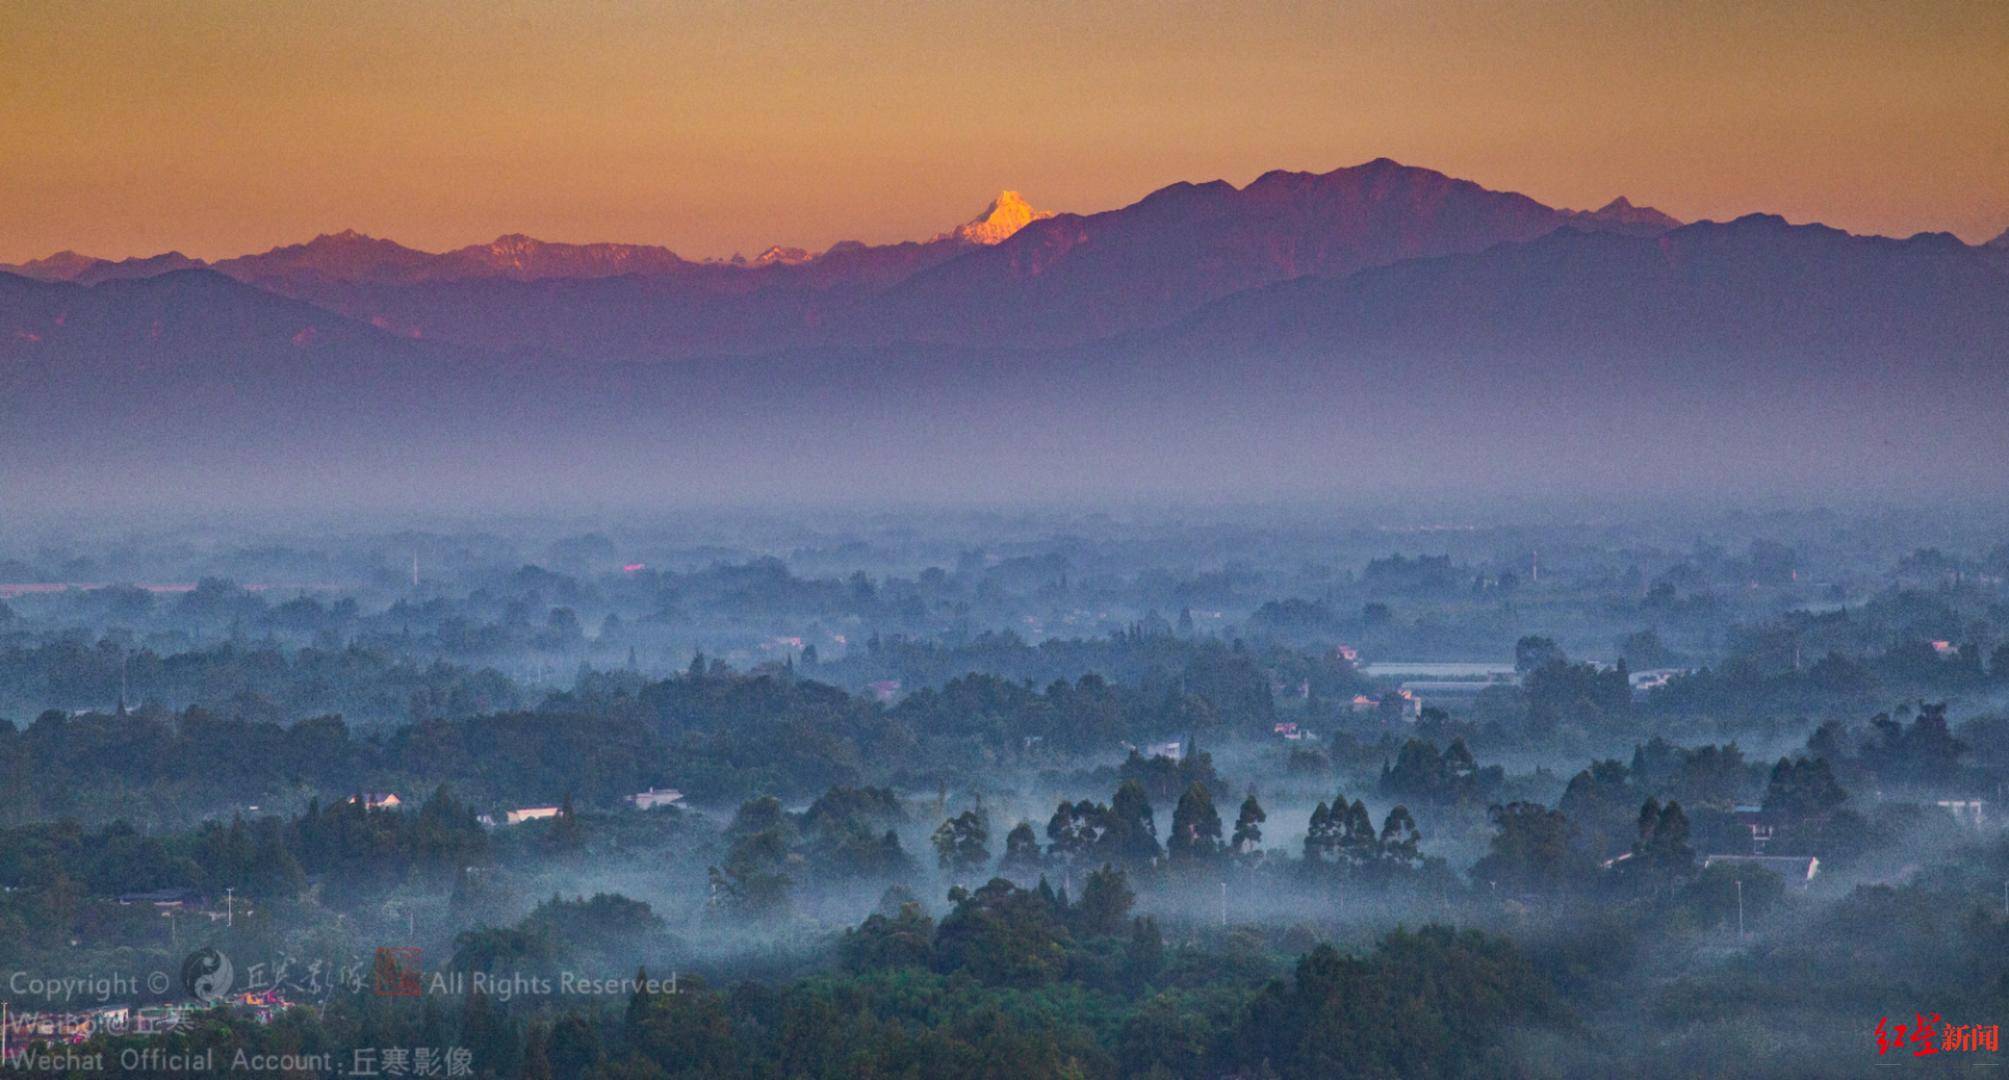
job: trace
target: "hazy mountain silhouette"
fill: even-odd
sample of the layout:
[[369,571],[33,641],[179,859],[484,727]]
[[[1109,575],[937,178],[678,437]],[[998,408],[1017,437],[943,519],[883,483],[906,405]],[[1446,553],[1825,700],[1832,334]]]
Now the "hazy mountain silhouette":
[[848,312],[877,291],[974,249],[1006,239],[1025,224],[1050,216],[1007,190],[971,221],[926,241],[879,245],[842,241],[820,254],[776,245],[753,260],[693,261],[657,245],[552,243],[517,234],[435,255],[350,231],[215,264],[219,272],[407,336],[453,341],[493,349],[528,349],[586,356],[688,356],[714,352],[754,352],[824,340],[832,312]]
[[115,261],[96,258],[65,250],[44,258],[13,266],[0,264],[0,270],[41,281],[59,281],[91,284],[107,280],[150,277],[181,270],[204,267],[204,261],[175,252]]
[[1983,245],[1980,250],[1996,265],[2009,272],[2009,228]]
[[720,352],[755,353],[790,347],[893,343],[1063,345],[1162,324],[1236,291],[1306,275],[1335,275],[1409,258],[1468,251],[1542,235],[1564,224],[1645,233],[1664,230],[1673,219],[1620,201],[1597,212],[1558,211],[1527,198],[1384,160],[1321,175],[1273,172],[1240,189],[1223,182],[1172,185],[1128,207],[1095,215],[1042,215],[1008,191],[971,224],[926,242],[890,246],[838,245],[815,259],[775,259],[748,267],[688,263],[645,275],[649,280],[581,283],[550,275],[524,289],[456,272],[418,286],[297,292],[345,313],[425,336],[494,348],[527,347],[576,353],[685,357]]
[[1840,366],[1868,353],[1904,355],[1919,365],[1950,357],[1986,360],[2009,336],[2009,282],[1984,253],[1947,234],[1924,234],[1904,240],[1856,236],[1820,225],[1793,226],[1773,215],[1751,215],[1728,223],[1700,222],[1648,237],[1561,229],[1529,243],[1501,245],[1473,255],[1409,261],[1340,278],[1302,279],[1230,296],[1147,340],[1157,347],[1270,351],[1396,345],[1443,351],[1485,346],[1664,355],[1672,348],[1704,350],[1717,345],[1828,355]]
[[1622,195],[1594,211],[1564,211],[1572,225],[1589,230],[1629,233],[1639,235],[1656,235],[1682,225],[1681,221],[1654,208],[1636,206]]
[[1323,174],[1271,171],[1241,189],[1222,181],[1172,185],[1120,210],[1085,216],[1066,214],[1030,224],[1007,241],[922,273],[880,297],[853,324],[862,340],[1061,343],[1087,340],[1171,321],[1230,293],[1303,276],[1332,276],[1412,258],[1481,250],[1502,242],[1533,239],[1569,221],[1641,229],[1646,219],[1610,208],[1584,217],[1551,208],[1520,194],[1494,191],[1437,172],[1382,159]]
[[[214,264],[222,273],[401,334],[489,348],[562,352],[583,357],[674,358],[828,345],[879,345],[901,341],[988,346],[1074,344],[1172,321],[1232,292],[1306,275],[1336,275],[1414,257],[1481,250],[1495,243],[1533,238],[1563,225],[1652,235],[1678,223],[1620,198],[1598,211],[1568,211],[1384,159],[1324,174],[1273,172],[1240,189],[1223,182],[1171,185],[1126,208],[1085,216],[1037,210],[1012,190],[1003,192],[971,221],[928,240],[885,245],[842,242],[821,253],[777,246],[751,260],[692,261],[656,245],[550,243],[517,234],[435,255],[349,231]],[[21,269],[32,276],[85,280],[66,260]]]
[[168,495],[209,469],[237,469],[230,483],[281,489],[336,459],[351,462],[373,445],[394,452],[431,418],[480,417],[511,406],[482,392],[501,381],[485,374],[493,361],[473,352],[398,338],[303,302],[284,298],[207,269],[84,285],[0,275],[0,456],[22,468],[8,479],[52,484],[62,493],[81,483],[85,491],[116,489],[125,496]]
[[0,264],[0,271],[44,281],[69,281],[94,265],[107,261],[66,249],[44,257],[17,264]]
[[394,338],[309,304],[281,297],[207,269],[191,269],[142,278],[112,278],[95,285],[37,280],[0,273],[0,305],[7,333],[0,340],[0,360],[15,364],[55,362],[154,369],[169,365],[223,365],[241,358],[362,346]]
[[104,281],[153,277],[177,271],[202,268],[206,265],[202,260],[189,257],[179,252],[168,252],[159,255],[115,261],[99,260],[68,279],[79,284],[95,284]]
[[322,234],[304,243],[279,247],[259,254],[221,260],[214,265],[216,270],[233,278],[280,290],[322,282],[388,282],[413,280],[438,257],[388,240],[345,230],[339,233]]
[[[806,262],[775,259],[762,266],[663,261],[664,272],[518,280],[548,265],[607,267],[624,259],[610,251],[511,249],[470,259],[486,277],[414,278],[445,258],[350,234],[275,253],[260,273],[317,298],[313,304],[206,269],[85,284],[0,274],[0,443],[15,485],[212,483],[282,474],[347,491],[392,475],[414,491],[558,491],[581,498],[821,491],[835,469],[846,490],[896,496],[984,483],[1032,495],[1102,483],[1124,491],[1259,492],[1278,485],[1574,484],[1716,489],[1742,484],[2003,487],[1996,462],[2009,455],[2009,279],[1997,244],[1972,247],[1942,233],[1887,240],[1761,215],[1674,227],[1625,204],[1574,214],[1386,162],[1325,175],[1272,174],[1246,187],[1178,186],[1112,215],[1034,219],[993,247],[954,238],[890,246],[840,245]],[[330,266],[389,280],[334,281]]]

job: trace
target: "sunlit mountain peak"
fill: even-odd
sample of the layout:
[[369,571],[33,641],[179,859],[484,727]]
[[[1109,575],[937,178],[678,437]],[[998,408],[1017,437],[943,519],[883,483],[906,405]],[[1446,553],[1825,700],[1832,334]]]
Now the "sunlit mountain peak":
[[1034,209],[1017,191],[1003,190],[979,216],[954,230],[954,237],[962,242],[987,246],[997,244],[1009,238],[1031,222],[1053,216],[1054,212]]

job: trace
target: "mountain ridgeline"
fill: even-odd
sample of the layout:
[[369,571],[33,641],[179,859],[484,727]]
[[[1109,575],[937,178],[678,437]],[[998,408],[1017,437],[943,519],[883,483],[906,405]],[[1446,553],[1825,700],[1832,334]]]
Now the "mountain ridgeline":
[[1246,186],[1177,183],[1118,211],[1047,214],[1008,191],[972,222],[925,241],[697,262],[652,245],[543,243],[520,235],[436,255],[348,232],[207,265],[177,254],[114,263],[63,253],[0,273],[0,452],[28,467],[0,473],[0,494],[57,501],[77,487],[139,499],[169,483],[198,496],[239,498],[252,461],[303,466],[279,501],[426,495],[448,484],[464,498],[711,499],[744,496],[895,497],[968,492],[974,474],[996,495],[1323,494],[1436,486],[1445,474],[1485,490],[1911,490],[1940,483],[2000,493],[2009,437],[1996,420],[2009,398],[2009,240],[1971,247],[1950,236],[1865,237],[1763,215],[1689,225],[1620,199],[1597,211],[1567,210],[1381,159],[1325,174],[1270,172]]

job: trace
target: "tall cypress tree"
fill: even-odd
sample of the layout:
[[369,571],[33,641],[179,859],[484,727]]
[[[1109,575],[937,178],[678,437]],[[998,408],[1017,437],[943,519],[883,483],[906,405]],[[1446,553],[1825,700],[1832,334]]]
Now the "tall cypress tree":
[[1262,836],[1261,826],[1266,820],[1266,815],[1252,790],[1242,803],[1231,840],[1233,852],[1243,855],[1251,854],[1260,847]]
[[1196,781],[1189,786],[1176,805],[1172,822],[1172,831],[1167,843],[1169,859],[1177,862],[1210,860],[1220,854],[1222,824],[1209,792],[1204,785]]

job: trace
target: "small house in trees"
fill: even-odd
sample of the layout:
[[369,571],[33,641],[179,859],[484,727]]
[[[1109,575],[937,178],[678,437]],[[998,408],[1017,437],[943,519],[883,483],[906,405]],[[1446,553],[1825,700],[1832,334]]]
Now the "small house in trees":
[[1767,845],[1773,837],[1777,823],[1776,816],[1755,805],[1738,805],[1733,810],[1733,816],[1738,824],[1749,833],[1752,855],[1763,855]]
[[684,796],[679,790],[651,786],[648,790],[625,797],[624,801],[638,810],[649,810],[661,806],[673,805],[683,800]]
[[1388,692],[1377,698],[1363,694],[1354,696],[1349,703],[1350,710],[1356,714],[1377,713],[1388,719],[1397,719],[1412,723],[1420,720],[1423,704],[1421,696],[1411,689],[1404,688]]

